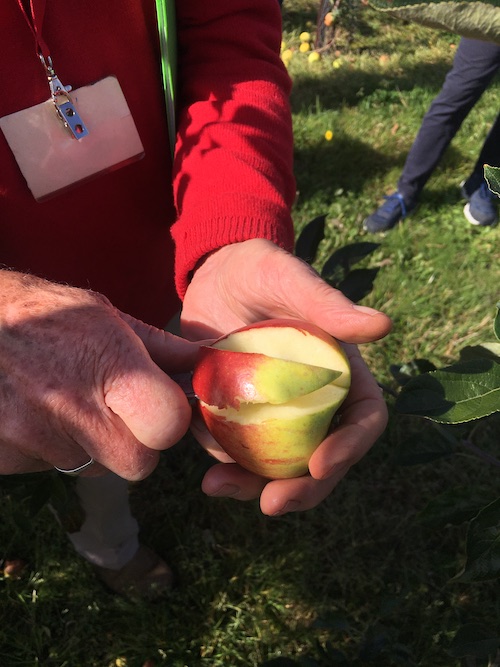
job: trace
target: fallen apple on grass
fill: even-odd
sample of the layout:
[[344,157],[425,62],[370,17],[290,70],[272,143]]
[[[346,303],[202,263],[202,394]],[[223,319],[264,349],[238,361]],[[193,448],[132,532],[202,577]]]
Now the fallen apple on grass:
[[274,479],[296,477],[307,473],[310,456],[327,434],[333,417],[348,393],[351,378],[349,362],[343,349],[333,337],[314,325],[300,321],[273,319],[246,326],[222,337],[210,346],[202,346],[193,372],[193,388],[198,400],[199,410],[208,430],[222,448],[241,466],[257,474]]

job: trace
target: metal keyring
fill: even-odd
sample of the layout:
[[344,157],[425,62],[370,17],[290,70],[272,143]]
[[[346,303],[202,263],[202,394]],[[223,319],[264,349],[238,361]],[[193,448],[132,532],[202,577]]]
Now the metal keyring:
[[83,471],[91,466],[94,462],[94,458],[92,456],[89,461],[84,464],[73,469],[61,469],[54,465],[55,470],[66,475],[73,476],[77,476]]

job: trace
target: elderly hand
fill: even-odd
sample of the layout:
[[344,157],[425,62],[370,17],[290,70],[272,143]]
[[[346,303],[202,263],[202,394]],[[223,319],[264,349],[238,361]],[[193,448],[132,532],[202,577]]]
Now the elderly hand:
[[269,480],[254,475],[229,460],[199,423],[192,423],[192,429],[198,440],[215,456],[225,463],[214,465],[207,473],[203,482],[203,490],[210,496],[229,496],[243,500],[260,497],[262,513],[273,515],[312,508],[326,498],[352,465],[363,457],[386,427],[387,410],[377,383],[367,368],[354,344],[372,341],[387,335],[391,326],[389,318],[378,311],[354,304],[322,280],[306,263],[263,239],[254,239],[241,243],[227,246],[210,255],[196,271],[185,297],[182,316],[183,332],[190,339],[216,337],[252,322],[270,318],[294,318],[312,322],[344,342],[352,366],[352,385],[348,397],[342,407],[340,425],[322,442],[310,460],[309,475],[293,479]]
[[191,409],[181,389],[159,366],[168,372],[175,373],[191,369],[198,346],[144,324],[118,311],[100,294],[55,284],[30,276],[5,270],[0,274],[0,474],[34,472],[52,468],[73,469],[94,458],[96,462],[81,474],[89,476],[101,475],[110,470],[129,480],[143,479],[156,467],[159,451],[176,443],[188,429],[191,418]]

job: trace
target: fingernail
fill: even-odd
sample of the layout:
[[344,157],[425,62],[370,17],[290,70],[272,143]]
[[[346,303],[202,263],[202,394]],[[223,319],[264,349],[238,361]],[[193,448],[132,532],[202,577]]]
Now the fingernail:
[[214,492],[209,494],[210,496],[215,497],[234,497],[238,495],[241,491],[240,487],[235,485],[225,484],[218,489]]
[[299,508],[301,504],[300,501],[294,500],[290,500],[279,510],[278,510],[271,515],[274,516],[280,516],[286,514],[286,513],[295,511]]
[[377,310],[369,307],[357,305],[355,303],[352,307],[352,308],[362,313],[370,316],[379,315],[380,311]]

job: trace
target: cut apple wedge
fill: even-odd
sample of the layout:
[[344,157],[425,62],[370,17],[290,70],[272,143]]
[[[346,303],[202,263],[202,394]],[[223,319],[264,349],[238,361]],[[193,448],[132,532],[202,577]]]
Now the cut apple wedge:
[[220,408],[231,407],[237,409],[242,404],[281,404],[311,393],[335,380],[341,375],[340,371],[282,359],[254,352],[238,352],[212,347],[202,347],[193,377],[193,388],[199,399],[206,403]]
[[322,330],[315,326],[305,322],[285,320],[268,320],[254,324],[236,331],[216,341],[212,347],[217,349],[235,352],[260,353],[272,358],[293,361],[321,368],[327,368],[340,372],[336,384],[349,387],[350,383],[350,366],[344,351],[334,338]]

